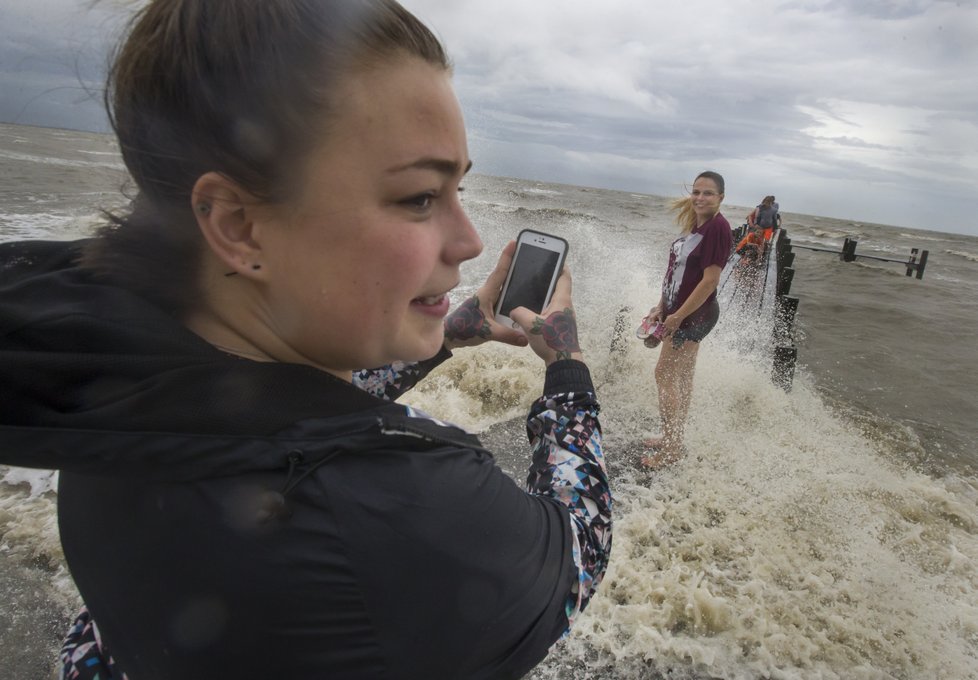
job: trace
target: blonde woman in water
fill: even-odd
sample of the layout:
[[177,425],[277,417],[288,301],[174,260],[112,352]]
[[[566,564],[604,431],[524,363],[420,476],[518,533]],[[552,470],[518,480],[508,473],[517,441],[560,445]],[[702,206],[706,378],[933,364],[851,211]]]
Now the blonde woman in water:
[[717,172],[707,171],[698,175],[688,196],[678,200],[673,205],[682,233],[671,245],[667,269],[663,281],[660,302],[649,313],[648,318],[662,323],[664,327],[659,359],[655,371],[662,431],[662,435],[643,441],[646,451],[642,459],[643,466],[656,469],[678,462],[685,455],[684,438],[686,421],[691,399],[693,373],[700,343],[715,326],[720,314],[716,292],[721,272],[730,254],[732,239],[730,225],[719,211],[724,195],[724,179]]

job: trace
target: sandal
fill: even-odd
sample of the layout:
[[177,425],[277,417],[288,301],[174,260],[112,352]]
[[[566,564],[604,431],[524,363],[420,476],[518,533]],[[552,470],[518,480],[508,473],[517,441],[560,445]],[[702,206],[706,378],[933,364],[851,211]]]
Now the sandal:
[[655,319],[650,316],[644,316],[642,322],[636,330],[636,337],[641,340],[645,340],[651,336],[654,327],[657,322]]

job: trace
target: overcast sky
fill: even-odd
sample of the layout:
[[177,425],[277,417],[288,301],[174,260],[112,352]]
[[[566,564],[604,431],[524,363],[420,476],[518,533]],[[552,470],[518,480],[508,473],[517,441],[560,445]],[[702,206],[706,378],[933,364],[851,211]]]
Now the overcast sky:
[[[870,222],[978,234],[974,208],[978,201],[978,0],[600,0],[405,0],[404,4],[427,22],[444,41],[456,65],[455,83],[464,108],[476,172],[676,196],[701,169],[716,169],[727,178],[727,203],[754,205],[766,194],[776,194],[783,210]],[[102,0],[91,10],[89,0],[0,0],[0,121],[105,130],[99,95],[107,50],[115,36],[124,0]]]

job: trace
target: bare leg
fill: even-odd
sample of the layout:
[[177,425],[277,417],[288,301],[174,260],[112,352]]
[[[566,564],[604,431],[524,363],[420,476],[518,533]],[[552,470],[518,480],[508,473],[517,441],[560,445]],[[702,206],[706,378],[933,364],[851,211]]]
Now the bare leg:
[[659,398],[659,407],[663,433],[661,440],[646,440],[646,444],[657,448],[656,453],[642,458],[643,464],[652,467],[660,467],[677,461],[683,456],[683,443],[685,426],[692,395],[692,379],[700,343],[687,341],[675,349],[671,340],[667,338],[661,347],[660,357],[655,370],[655,374]]

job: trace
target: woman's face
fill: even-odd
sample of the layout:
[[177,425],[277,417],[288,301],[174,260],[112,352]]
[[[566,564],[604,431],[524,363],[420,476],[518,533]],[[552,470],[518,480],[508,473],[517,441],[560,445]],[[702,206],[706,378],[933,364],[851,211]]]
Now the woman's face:
[[299,200],[288,206],[289,216],[262,234],[263,267],[267,281],[264,298],[266,323],[297,359],[338,373],[383,365],[396,360],[420,360],[435,355],[443,343],[443,319],[449,308],[448,294],[460,281],[459,264],[480,254],[483,245],[460,204],[460,184],[470,165],[461,111],[445,71],[416,58],[404,58],[348,77],[336,93],[337,109],[330,118],[325,141],[311,154]]
[[723,194],[719,192],[718,186],[714,180],[706,177],[701,177],[695,180],[691,193],[692,205],[699,224],[702,224],[712,218],[718,211],[723,198]]

